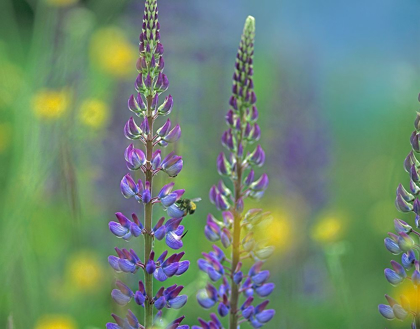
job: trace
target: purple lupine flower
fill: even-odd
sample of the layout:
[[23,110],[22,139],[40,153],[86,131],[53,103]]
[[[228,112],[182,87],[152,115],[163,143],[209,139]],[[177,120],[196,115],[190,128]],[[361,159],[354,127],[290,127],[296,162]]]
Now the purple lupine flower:
[[[209,199],[222,214],[222,221],[212,215],[208,215],[204,231],[207,239],[213,242],[220,241],[224,248],[232,247],[229,258],[217,245],[213,246],[214,252],[202,253],[203,258],[198,260],[198,268],[207,274],[212,283],[197,293],[197,300],[205,310],[217,306],[217,314],[212,313],[210,322],[199,319],[200,326],[192,327],[198,329],[223,328],[219,318],[229,316],[229,329],[237,329],[240,323],[247,321],[255,328],[260,328],[274,317],[275,311],[267,308],[268,299],[257,305],[253,305],[254,297],[264,298],[270,295],[274,288],[274,284],[269,282],[269,271],[262,269],[263,261],[272,252],[272,248],[254,240],[252,231],[254,226],[268,217],[261,209],[252,209],[244,214],[244,202],[247,198],[260,199],[269,185],[267,174],[256,176],[255,170],[265,163],[265,153],[261,145],[255,145],[261,135],[261,129],[257,123],[258,111],[255,104],[257,99],[253,89],[253,62],[255,23],[253,17],[247,17],[236,61],[233,86],[232,90],[233,94],[229,101],[231,107],[226,116],[226,121],[229,127],[222,135],[221,143],[227,149],[228,154],[221,152],[217,158],[217,169],[220,175],[228,178],[231,183],[226,185],[222,180],[210,189]],[[246,263],[245,259],[251,259],[255,262],[248,272],[243,270]],[[240,302],[242,293],[246,303]]]
[[[119,212],[115,213],[118,220],[109,222],[109,229],[116,236],[125,240],[143,235],[144,247],[142,260],[133,250],[115,248],[117,255],[109,255],[108,262],[115,271],[135,274],[139,270],[144,271],[144,280],[139,282],[139,289],[133,293],[130,287],[119,281],[115,282],[117,287],[110,294],[117,304],[126,305],[133,299],[137,305],[145,308],[143,325],[139,323],[133,312],[129,310],[125,319],[113,315],[115,323],[107,323],[107,329],[129,329],[151,328],[162,318],[162,309],[167,308],[180,309],[187,301],[187,296],[181,294],[183,286],[174,285],[169,287],[161,287],[155,296],[153,286],[154,278],[161,282],[171,277],[181,275],[187,271],[191,262],[183,260],[184,252],[170,254],[166,251],[158,256],[153,249],[154,240],[164,240],[171,249],[178,250],[183,246],[184,226],[180,225],[183,218],[188,213],[180,206],[183,202],[182,197],[185,191],[181,189],[173,190],[174,183],[166,184],[155,197],[151,179],[160,172],[164,172],[170,177],[175,177],[181,172],[183,165],[183,158],[173,152],[163,155],[163,150],[154,148],[158,146],[165,147],[170,143],[175,143],[181,136],[181,127],[177,124],[173,125],[169,119],[155,131],[154,123],[158,117],[170,114],[173,108],[173,97],[168,95],[160,105],[159,95],[169,88],[169,80],[164,73],[163,46],[160,41],[157,5],[157,0],[146,0],[143,21],[143,27],[139,39],[139,58],[136,64],[138,75],[135,82],[136,94],[131,95],[128,100],[128,108],[140,119],[138,124],[132,116],[124,126],[124,135],[134,142],[127,147],[124,153],[125,162],[130,171],[141,171],[145,177],[136,182],[130,173],[122,178],[120,186],[121,192],[125,198],[133,198],[144,205],[144,214],[141,220],[134,213],[131,220]],[[167,221],[162,217],[154,223],[152,218],[153,208],[155,204],[160,204],[170,217]],[[179,317],[168,325],[168,329],[188,329],[188,325],[180,325],[184,317]],[[154,318],[154,309],[159,310]],[[176,210],[183,211],[180,215]]]
[[[418,251],[418,245],[420,233],[408,223],[400,219],[394,219],[394,227],[396,234],[392,233],[388,233],[388,237],[384,239],[385,246],[388,251],[397,256],[401,255],[400,262],[393,260],[391,262],[391,268],[384,269],[384,275],[386,279],[391,285],[396,286],[408,279],[413,283],[413,293],[417,294],[420,284],[420,265],[416,250]],[[419,142],[420,132],[420,113],[417,113],[414,125],[415,129],[410,138],[412,149],[404,161],[404,168],[409,176],[409,191],[401,184],[397,185],[396,194],[395,205],[398,211],[405,213],[412,212],[416,215],[414,223],[416,228],[420,228],[419,224],[420,202],[419,197],[420,193],[419,180],[419,176],[420,164],[415,155],[420,152]],[[377,307],[381,315],[388,320],[396,319],[401,320],[406,319],[409,315],[413,316],[411,328],[420,328],[420,311],[417,305],[411,301],[405,296],[401,294],[399,302],[386,294],[387,304],[381,304]]]

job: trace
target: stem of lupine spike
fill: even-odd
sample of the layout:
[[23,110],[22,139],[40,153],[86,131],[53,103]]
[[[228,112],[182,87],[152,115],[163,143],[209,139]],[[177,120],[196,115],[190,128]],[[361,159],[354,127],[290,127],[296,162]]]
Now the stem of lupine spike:
[[[150,95],[147,98],[147,117],[150,129],[146,144],[146,156],[147,160],[145,176],[146,182],[150,182],[150,191],[152,191],[152,186],[153,172],[151,163],[153,150],[153,117],[151,105],[154,98]],[[152,302],[153,298],[153,274],[148,274],[145,270],[145,288],[147,299],[145,306],[144,325],[145,329],[152,328],[153,322],[153,306]],[[144,214],[146,234],[144,236],[144,260],[146,261],[149,257],[152,250],[153,243],[153,239],[150,233],[152,232],[152,214],[153,206],[151,202],[144,205]]]
[[[234,182],[235,194],[235,203],[233,207],[234,220],[233,231],[232,255],[231,272],[232,276],[235,271],[240,260],[240,243],[241,227],[242,215],[238,208],[243,208],[237,206],[242,196],[242,175],[243,169],[241,164],[242,160],[237,154],[236,159],[236,178]],[[236,329],[238,326],[238,311],[239,289],[238,285],[232,280],[231,285],[230,312],[229,329]],[[243,135],[243,129],[242,127],[239,133],[238,144],[242,143]],[[241,119],[244,115],[244,111],[241,107],[240,112]]]

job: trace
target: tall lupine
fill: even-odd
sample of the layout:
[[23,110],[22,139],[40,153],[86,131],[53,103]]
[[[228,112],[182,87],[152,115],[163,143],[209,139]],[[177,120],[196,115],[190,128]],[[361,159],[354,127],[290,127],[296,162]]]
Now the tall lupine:
[[[126,149],[124,155],[128,170],[141,171],[144,175],[144,180],[140,179],[136,182],[130,174],[125,175],[121,181],[121,192],[125,198],[134,198],[144,205],[143,221],[136,214],[132,214],[130,219],[121,213],[116,213],[117,220],[109,223],[110,231],[116,236],[125,240],[142,236],[144,243],[142,258],[133,250],[115,248],[116,254],[108,258],[109,263],[115,271],[135,274],[139,270],[143,273],[144,280],[140,280],[136,292],[120,281],[116,281],[116,287],[111,294],[113,299],[120,305],[125,305],[133,299],[135,303],[144,308],[144,323],[140,324],[133,312],[129,310],[125,319],[113,314],[116,323],[107,323],[107,329],[151,328],[158,325],[164,308],[180,308],[187,302],[187,296],[181,294],[183,286],[174,285],[167,287],[160,287],[154,294],[153,279],[162,282],[170,277],[182,275],[189,267],[189,261],[183,260],[184,252],[169,255],[167,250],[160,255],[155,255],[153,248],[154,240],[165,240],[169,248],[177,250],[181,248],[184,229],[181,223],[186,213],[177,203],[184,194],[184,190],[173,190],[174,182],[163,186],[157,195],[153,196],[153,177],[160,172],[164,172],[170,177],[175,177],[181,171],[183,164],[182,157],[171,152],[163,157],[160,149],[154,149],[158,145],[164,147],[180,138],[181,130],[179,125],[172,126],[169,119],[155,131],[154,124],[157,118],[171,113],[174,101],[169,94],[159,106],[159,96],[168,89],[169,81],[164,72],[163,46],[160,41],[157,4],[157,0],[146,0],[139,49],[140,54],[137,63],[138,76],[135,82],[136,95],[132,95],[128,101],[128,108],[143,121],[138,125],[131,116],[124,128],[125,136],[143,146],[146,151],[139,149],[132,143]],[[152,216],[153,206],[159,203],[171,218],[165,222],[165,217],[160,218],[153,226]],[[180,324],[184,317],[180,317],[169,324],[168,329],[180,328],[185,329],[189,327]],[[154,307],[158,313],[154,317]]]
[[[415,328],[420,329],[420,286],[419,239],[420,233],[407,223],[400,219],[394,219],[394,226],[396,233],[388,233],[388,237],[384,238],[385,246],[393,255],[401,255],[401,262],[391,260],[391,268],[386,268],[384,272],[387,280],[391,285],[396,286],[407,280],[411,280],[413,292],[409,297],[401,295],[399,302],[388,295],[384,295],[388,303],[379,305],[379,311],[386,319],[391,320],[396,319],[403,320],[409,316],[413,317],[411,328]],[[420,113],[418,113],[414,123],[415,129],[410,138],[412,149],[407,156],[404,162],[404,168],[410,178],[408,192],[401,183],[397,188],[395,204],[397,209],[402,212],[407,213],[413,212],[415,215],[415,228],[420,229],[420,163],[417,159],[414,153],[420,153]]]
[[[254,239],[252,229],[268,217],[261,209],[251,209],[244,214],[244,200],[248,197],[258,199],[262,197],[268,184],[267,174],[263,174],[256,180],[254,168],[263,166],[265,158],[264,152],[260,145],[255,146],[255,142],[260,138],[260,128],[256,122],[258,117],[253,82],[253,62],[255,22],[254,17],[247,17],[236,60],[232,96],[229,103],[231,107],[225,117],[229,128],[222,136],[222,144],[228,150],[228,154],[221,153],[217,159],[217,168],[219,173],[230,181],[226,186],[223,180],[211,188],[209,195],[210,199],[222,213],[223,220],[219,221],[209,213],[204,235],[211,241],[220,241],[225,249],[231,247],[229,256],[214,244],[213,251],[203,254],[204,258],[198,261],[199,269],[206,272],[213,283],[221,285],[217,288],[211,283],[197,294],[199,305],[207,309],[217,305],[217,315],[212,313],[210,322],[199,319],[200,326],[193,326],[193,328],[224,328],[219,318],[229,316],[229,328],[235,329],[242,323],[248,321],[254,328],[259,328],[272,319],[275,311],[267,308],[268,300],[258,302],[257,300],[268,296],[274,289],[274,283],[268,283],[269,271],[262,269],[263,261],[272,253],[272,247],[268,247]],[[254,263],[247,273],[243,271],[243,262],[247,259],[252,259]]]

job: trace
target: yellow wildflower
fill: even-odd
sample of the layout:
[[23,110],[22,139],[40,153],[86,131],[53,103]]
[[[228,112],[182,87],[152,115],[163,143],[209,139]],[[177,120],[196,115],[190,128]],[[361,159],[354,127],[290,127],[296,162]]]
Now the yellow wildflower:
[[337,215],[331,214],[327,214],[320,218],[314,226],[312,230],[312,238],[316,241],[322,243],[331,243],[337,241],[342,237],[344,229],[344,220]]
[[12,127],[10,123],[0,123],[0,153],[2,153],[7,150],[10,145],[12,133]]
[[70,96],[68,90],[64,89],[63,90],[59,90],[43,89],[33,96],[32,101],[32,107],[37,117],[44,119],[50,120],[59,118],[66,112],[69,106]]
[[137,49],[130,43],[128,41],[122,30],[115,27],[108,27],[97,30],[92,37],[90,45],[90,51],[91,61],[101,70],[109,74],[119,78],[130,76],[133,71],[137,57]]
[[35,329],[76,329],[77,327],[73,319],[70,317],[66,315],[44,315],[38,320],[36,324]]
[[45,2],[49,5],[59,7],[63,7],[72,5],[77,3],[80,0],[45,0]]
[[70,281],[72,287],[77,288],[83,291],[94,290],[100,286],[103,276],[102,277],[103,270],[97,256],[93,253],[85,251],[81,251],[71,257],[70,257],[67,268],[67,275]]
[[98,99],[92,99],[88,99],[84,101],[81,105],[80,110],[80,119],[82,123],[90,127],[95,128],[99,128],[103,127],[106,123],[108,119],[109,113],[109,109],[106,103]]

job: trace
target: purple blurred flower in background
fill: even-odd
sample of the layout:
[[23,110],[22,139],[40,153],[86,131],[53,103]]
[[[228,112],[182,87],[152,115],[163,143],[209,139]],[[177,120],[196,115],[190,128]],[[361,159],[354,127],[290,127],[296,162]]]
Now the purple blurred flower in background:
[[[213,251],[203,254],[203,258],[198,261],[199,269],[208,274],[211,283],[197,294],[198,304],[207,309],[217,305],[217,315],[212,313],[210,322],[199,319],[199,325],[192,328],[223,328],[219,318],[229,315],[229,328],[236,329],[242,322],[248,322],[255,328],[259,328],[272,319],[275,313],[273,309],[266,309],[269,300],[254,303],[254,299],[267,297],[274,290],[274,284],[268,282],[270,272],[261,270],[263,262],[272,252],[273,248],[253,238],[253,228],[269,217],[260,209],[250,209],[244,214],[244,202],[245,198],[261,199],[268,185],[268,177],[265,173],[258,177],[253,170],[264,165],[265,154],[260,145],[254,146],[260,137],[260,126],[256,123],[258,116],[253,81],[253,63],[255,24],[254,18],[249,16],[246,21],[236,61],[233,79],[232,96],[229,102],[230,108],[225,118],[229,128],[222,136],[222,145],[229,151],[228,155],[221,153],[217,159],[217,169],[220,175],[227,177],[230,182],[231,190],[222,180],[210,189],[209,197],[211,201],[222,214],[223,220],[219,221],[209,214],[205,228],[205,235],[211,242],[220,240],[224,248],[232,247],[231,255],[227,256],[219,247],[213,245]],[[243,269],[243,262],[247,259],[251,259],[256,262],[247,273]],[[244,295],[244,302],[240,303],[240,294]]]
[[[161,171],[166,173],[170,177],[176,177],[183,168],[183,158],[171,152],[162,159],[161,150],[153,149],[158,145],[165,147],[170,143],[174,143],[180,138],[181,130],[179,125],[172,126],[169,118],[155,133],[154,125],[159,116],[165,116],[171,113],[173,106],[173,99],[169,94],[159,106],[159,96],[169,88],[169,81],[164,72],[163,48],[160,39],[157,5],[157,0],[146,0],[142,31],[140,35],[139,51],[140,55],[137,62],[138,77],[135,82],[136,95],[132,95],[128,101],[128,109],[141,119],[141,123],[137,124],[134,119],[130,118],[124,128],[124,133],[127,138],[144,146],[145,152],[131,144],[125,149],[124,156],[129,171],[141,171],[144,175],[144,179],[135,180],[129,173],[123,177],[120,186],[124,198],[134,198],[144,205],[144,217],[141,221],[136,214],[132,214],[132,221],[120,212],[116,213],[117,220],[109,223],[110,231],[116,236],[125,240],[143,235],[144,239],[144,250],[143,257],[139,257],[134,250],[116,248],[117,256],[113,255],[108,258],[110,266],[117,272],[135,273],[140,269],[144,274],[144,280],[139,281],[138,290],[134,291],[120,281],[115,282],[117,288],[112,291],[112,297],[119,305],[126,305],[133,299],[136,304],[144,307],[144,323],[140,324],[134,314],[129,310],[125,320],[113,314],[116,323],[107,323],[107,329],[148,328],[159,325],[163,308],[180,309],[187,301],[187,296],[181,294],[183,286],[174,285],[160,288],[155,295],[153,291],[153,278],[162,282],[173,276],[179,276],[186,272],[191,262],[183,260],[184,252],[168,255],[168,250],[156,257],[153,248],[154,239],[159,240],[165,239],[167,246],[172,249],[181,249],[184,228],[181,224],[183,217],[188,214],[182,208],[184,190],[173,190],[174,182],[163,186],[158,194],[154,197],[153,184],[153,177]],[[153,205],[160,203],[172,218],[166,221],[164,217],[159,219],[153,227],[152,215]],[[189,327],[181,324],[182,316],[171,323],[167,328],[173,329],[178,328],[185,329]],[[154,307],[158,312],[154,317]]]
[[[411,325],[411,329],[420,328],[420,305],[419,301],[420,291],[420,266],[418,253],[419,251],[419,239],[420,233],[414,229],[411,225],[400,219],[394,219],[394,227],[396,234],[390,232],[384,241],[386,249],[394,255],[401,255],[401,263],[391,260],[391,268],[386,268],[384,271],[385,278],[391,285],[396,286],[407,280],[411,280],[413,292],[410,296],[401,295],[399,302],[388,295],[385,295],[388,304],[381,304],[377,307],[382,316],[389,320],[397,319],[402,321],[410,315],[414,317]],[[398,210],[404,213],[414,212],[415,216],[415,228],[420,229],[420,201],[418,197],[420,193],[420,163],[417,159],[414,153],[420,153],[420,114],[418,112],[414,123],[415,129],[410,138],[412,149],[409,153],[404,161],[404,169],[409,175],[410,179],[408,192],[401,183],[397,188],[396,193],[395,205]]]

